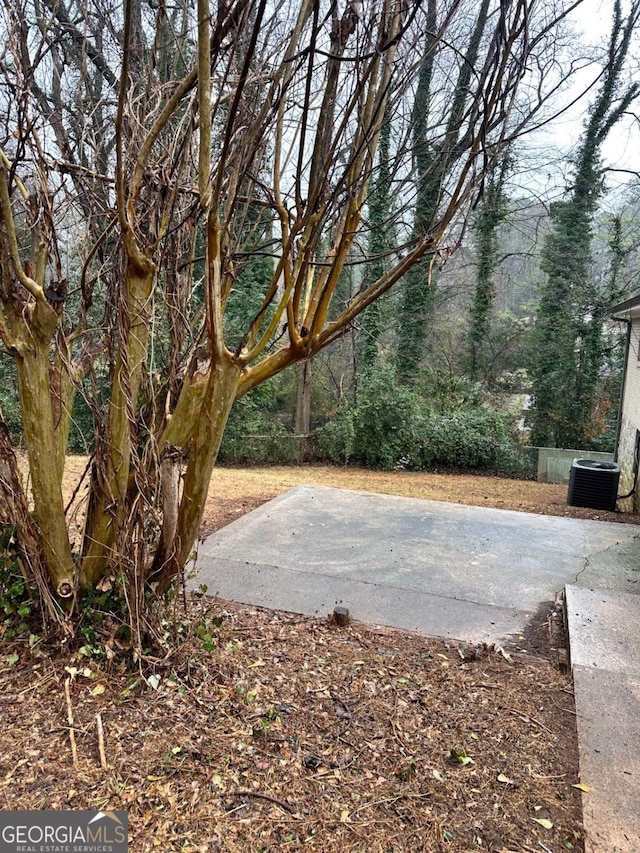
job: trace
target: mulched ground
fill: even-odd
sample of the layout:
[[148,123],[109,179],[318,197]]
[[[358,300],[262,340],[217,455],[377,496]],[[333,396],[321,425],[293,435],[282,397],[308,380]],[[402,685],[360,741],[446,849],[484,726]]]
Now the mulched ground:
[[[47,647],[36,638],[3,644],[0,629],[0,807],[6,809],[126,809],[130,818],[130,851],[274,853],[278,851],[456,853],[540,853],[583,852],[574,705],[570,678],[557,668],[567,660],[557,650],[566,645],[560,618],[543,607],[513,651],[466,646],[354,623],[340,629],[330,621],[244,607],[205,598],[164,615],[164,655],[132,665],[129,652],[106,633],[83,652]],[[639,523],[640,517],[566,506],[566,487],[466,474],[367,471],[362,469],[303,466],[215,470],[204,519],[203,536],[295,485],[306,483],[606,521]],[[86,466],[86,458],[68,458],[66,486],[69,497]]]
[[15,642],[0,653],[0,706],[4,725],[0,734],[0,806],[5,809],[125,809],[129,814],[131,851],[223,851],[247,853],[286,851],[381,851],[557,853],[583,850],[571,680],[543,658],[434,640],[354,623],[340,629],[328,619],[311,619],[204,599],[167,615],[165,642],[176,649],[132,672],[120,660],[125,651],[112,642],[99,647],[102,659]]

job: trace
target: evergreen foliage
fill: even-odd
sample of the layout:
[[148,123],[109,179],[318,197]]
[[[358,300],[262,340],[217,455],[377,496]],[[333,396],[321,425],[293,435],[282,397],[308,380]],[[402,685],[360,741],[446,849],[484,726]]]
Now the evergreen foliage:
[[534,333],[531,370],[532,375],[534,404],[531,415],[532,427],[531,440],[534,445],[575,448],[586,447],[593,436],[593,418],[595,395],[603,359],[602,327],[608,306],[615,300],[610,277],[603,288],[590,273],[593,216],[603,189],[599,157],[602,143],[637,95],[640,84],[634,83],[620,96],[619,89],[630,40],[640,9],[640,3],[634,3],[627,19],[623,22],[620,3],[616,2],[608,53],[608,63],[603,73],[603,81],[590,113],[574,165],[574,184],[569,198],[551,206],[552,229],[544,244],[541,267],[545,275]]
[[466,390],[458,388],[450,394],[448,406],[443,405],[437,410],[432,407],[430,391],[426,396],[416,389],[396,384],[393,366],[383,363],[376,372],[360,384],[354,403],[344,404],[335,417],[318,432],[318,454],[335,463],[352,463],[390,470],[403,469],[464,468],[523,475],[531,474],[529,463],[520,446],[512,414],[483,407],[478,401],[476,390],[467,384]]
[[[369,254],[372,260],[366,265],[364,287],[368,286],[383,276],[387,265],[385,259],[393,243],[394,234],[391,222],[392,213],[390,156],[391,121],[388,114],[380,132],[378,167],[373,182],[368,202],[369,210],[369,227],[368,244]],[[378,356],[379,339],[383,329],[383,301],[377,300],[366,308],[361,317],[357,348],[358,369],[363,374],[367,374],[375,368]]]
[[[274,452],[274,444],[263,441],[267,438],[275,439],[289,434],[283,421],[278,415],[282,408],[283,376],[278,376],[259,386],[239,400],[230,415],[221,446],[219,456],[221,462],[236,462],[246,460],[254,464],[279,461],[278,454]],[[255,436],[263,440],[260,446],[255,442]]]
[[[482,0],[469,41],[467,50],[461,61],[445,124],[439,130],[432,109],[432,81],[435,57],[439,46],[437,35],[437,13],[435,0],[429,0],[428,11],[429,24],[425,40],[424,58],[419,73],[412,113],[412,134],[416,199],[413,229],[413,239],[417,241],[428,237],[440,205],[443,186],[446,177],[454,167],[459,156],[460,135],[471,77],[476,66],[481,42],[488,20],[489,0]],[[428,253],[408,271],[404,278],[397,333],[397,369],[401,381],[414,382],[425,353],[425,341],[432,311],[435,288],[433,254]]]
[[470,323],[466,364],[467,372],[472,380],[486,379],[489,359],[486,347],[491,319],[491,307],[495,293],[493,279],[498,260],[498,228],[508,214],[507,198],[504,192],[505,179],[511,164],[508,150],[503,155],[490,174],[483,198],[477,210],[472,226],[472,231],[475,238],[477,255],[477,267],[475,292],[470,314]]

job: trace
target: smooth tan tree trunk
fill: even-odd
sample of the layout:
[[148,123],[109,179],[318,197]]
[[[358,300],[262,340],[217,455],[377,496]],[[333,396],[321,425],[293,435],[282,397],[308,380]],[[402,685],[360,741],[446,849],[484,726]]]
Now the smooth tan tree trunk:
[[120,349],[115,369],[108,424],[108,446],[105,459],[97,460],[105,468],[99,471],[94,467],[90,500],[85,527],[84,548],[81,571],[81,583],[93,585],[105,571],[109,555],[126,510],[126,499],[130,476],[131,452],[131,425],[137,411],[142,371],[147,357],[151,309],[150,302],[153,283],[153,270],[141,271],[130,265],[127,270],[129,328],[123,330],[126,339]]
[[184,476],[183,487],[174,539],[169,552],[163,552],[162,547],[157,550],[151,579],[158,581],[158,592],[163,592],[174,577],[180,573],[189,559],[199,532],[210,482],[228,418],[237,394],[240,368],[229,360],[222,364],[214,366],[208,379],[208,384],[193,431],[188,460]]
[[296,410],[294,427],[294,431],[299,435],[308,435],[310,430],[311,398],[311,360],[306,360],[300,364],[298,377]]
[[76,586],[76,572],[68,537],[61,486],[63,460],[58,457],[58,446],[51,402],[48,346],[43,341],[36,341],[16,362],[18,388],[22,412],[24,436],[27,449],[33,499],[37,523],[41,533],[44,561],[56,592],[62,598],[71,598]]

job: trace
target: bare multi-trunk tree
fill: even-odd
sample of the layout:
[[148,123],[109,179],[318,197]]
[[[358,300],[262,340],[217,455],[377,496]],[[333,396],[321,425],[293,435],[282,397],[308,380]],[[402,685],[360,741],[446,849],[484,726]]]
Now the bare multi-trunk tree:
[[[13,475],[10,492],[0,495],[3,520],[15,527],[26,577],[52,590],[51,608],[68,612],[80,589],[113,574],[124,579],[133,614],[141,615],[147,590],[165,591],[191,555],[225,425],[234,402],[268,378],[337,340],[361,313],[419,261],[457,238],[446,236],[463,221],[506,137],[522,130],[544,91],[544,50],[552,48],[553,22],[564,13],[534,0],[498,0],[483,4],[483,29],[453,113],[422,129],[421,144],[448,137],[455,121],[455,162],[437,170],[438,202],[427,231],[402,230],[402,205],[411,206],[412,94],[428,44],[432,91],[445,104],[477,27],[473,0],[444,0],[440,4],[390,0],[197,1],[197,5],[105,0],[3,0],[6,47],[0,63],[0,338],[15,362],[35,513],[30,515],[5,443],[3,456]],[[393,127],[391,184],[398,211],[396,254],[379,275],[345,297],[338,285],[353,246],[366,255],[363,216],[384,115]],[[84,393],[97,423],[84,525],[79,541],[69,535],[61,482],[74,396]],[[257,259],[261,259],[261,295],[240,333],[227,320]],[[532,101],[518,94],[526,76]]]

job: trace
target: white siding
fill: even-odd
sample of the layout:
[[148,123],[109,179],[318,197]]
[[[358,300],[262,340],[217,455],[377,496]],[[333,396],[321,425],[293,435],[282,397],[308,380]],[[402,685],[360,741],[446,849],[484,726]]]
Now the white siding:
[[[621,429],[618,450],[618,460],[621,470],[621,475],[619,492],[623,494],[631,490],[633,483],[635,442],[636,438],[636,431],[640,431],[640,318],[632,319],[630,345],[627,360],[624,395],[622,403]],[[619,508],[625,511],[640,511],[640,501],[638,493],[632,498],[619,502]]]

